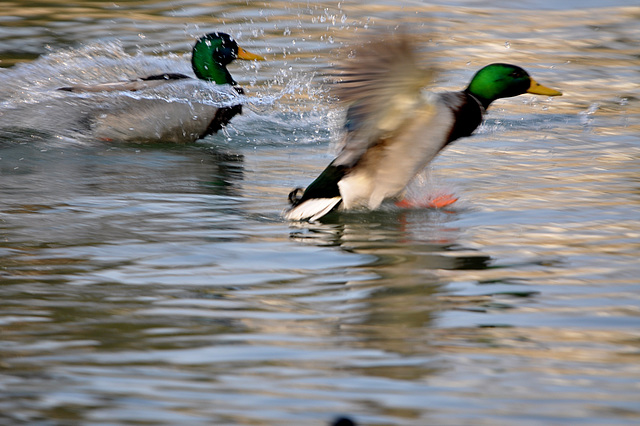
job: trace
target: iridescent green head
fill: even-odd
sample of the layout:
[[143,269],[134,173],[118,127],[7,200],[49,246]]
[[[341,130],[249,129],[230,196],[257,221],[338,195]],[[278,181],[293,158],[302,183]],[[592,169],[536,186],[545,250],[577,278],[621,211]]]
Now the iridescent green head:
[[231,62],[236,59],[253,60],[264,60],[264,57],[249,52],[238,46],[236,42],[230,35],[220,32],[215,32],[206,35],[199,39],[193,47],[192,62],[193,71],[198,78],[220,84],[228,84],[235,85],[236,83],[229,73],[226,67]]
[[525,93],[529,93],[550,96],[560,96],[561,92],[541,85],[531,78],[525,70],[517,66],[508,64],[496,63],[487,66],[478,71],[473,78],[465,91],[469,93],[479,100],[486,109],[496,99],[518,96]]

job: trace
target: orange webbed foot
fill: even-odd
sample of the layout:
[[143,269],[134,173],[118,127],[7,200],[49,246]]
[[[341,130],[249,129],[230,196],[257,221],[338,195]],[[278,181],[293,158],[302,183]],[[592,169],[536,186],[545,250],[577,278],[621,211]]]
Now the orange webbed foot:
[[406,199],[401,199],[403,200],[396,201],[395,204],[398,207],[404,209],[415,207],[415,204],[411,202]]
[[397,207],[405,209],[416,208],[431,208],[440,209],[448,206],[454,203],[459,199],[452,194],[443,194],[434,197],[423,200],[413,200],[403,199],[394,203]]
[[443,194],[436,197],[428,201],[428,205],[433,208],[438,208],[438,209],[446,207],[454,203],[459,199],[452,194]]

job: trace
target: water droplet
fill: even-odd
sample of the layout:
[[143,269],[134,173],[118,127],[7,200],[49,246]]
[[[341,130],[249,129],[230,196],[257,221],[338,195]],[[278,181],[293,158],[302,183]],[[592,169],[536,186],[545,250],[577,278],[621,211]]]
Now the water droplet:
[[504,45],[506,49],[509,49],[511,46],[509,41],[506,41]]
[[583,125],[589,125],[592,123],[593,119],[593,115],[597,112],[600,107],[600,104],[596,102],[597,103],[592,103],[587,110],[582,111],[578,113],[580,120]]

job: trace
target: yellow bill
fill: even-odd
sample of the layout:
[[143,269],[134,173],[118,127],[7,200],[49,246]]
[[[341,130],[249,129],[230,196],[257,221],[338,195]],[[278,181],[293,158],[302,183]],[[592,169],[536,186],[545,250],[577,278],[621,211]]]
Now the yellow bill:
[[561,96],[562,92],[556,90],[542,85],[538,83],[533,79],[531,79],[531,83],[527,93],[542,95],[551,96]]
[[237,57],[238,59],[249,60],[254,60],[263,61],[267,59],[265,57],[250,52],[240,47],[238,47],[238,52]]

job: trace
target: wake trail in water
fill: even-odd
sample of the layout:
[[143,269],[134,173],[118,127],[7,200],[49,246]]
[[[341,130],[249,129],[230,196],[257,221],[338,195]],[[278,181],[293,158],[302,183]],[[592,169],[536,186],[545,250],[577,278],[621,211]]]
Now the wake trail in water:
[[[0,82],[4,89],[0,97],[0,138],[11,139],[30,133],[53,136],[59,140],[70,138],[79,142],[89,142],[96,139],[108,139],[100,136],[116,123],[125,127],[141,126],[137,133],[149,133],[150,139],[161,134],[155,129],[168,120],[178,120],[184,133],[199,120],[205,120],[215,109],[242,105],[254,113],[270,115],[278,113],[278,101],[287,96],[291,96],[309,84],[308,78],[301,76],[294,77],[275,90],[271,88],[247,90],[247,95],[239,94],[231,85],[220,85],[197,79],[192,73],[189,55],[171,54],[157,57],[140,54],[130,55],[116,42],[49,53],[30,63],[22,64],[0,72]],[[125,90],[77,93],[59,90],[60,88],[78,84],[95,84],[126,81],[164,73],[181,73],[194,78],[182,79],[158,86],[135,91]],[[140,121],[148,121],[143,128]]]

